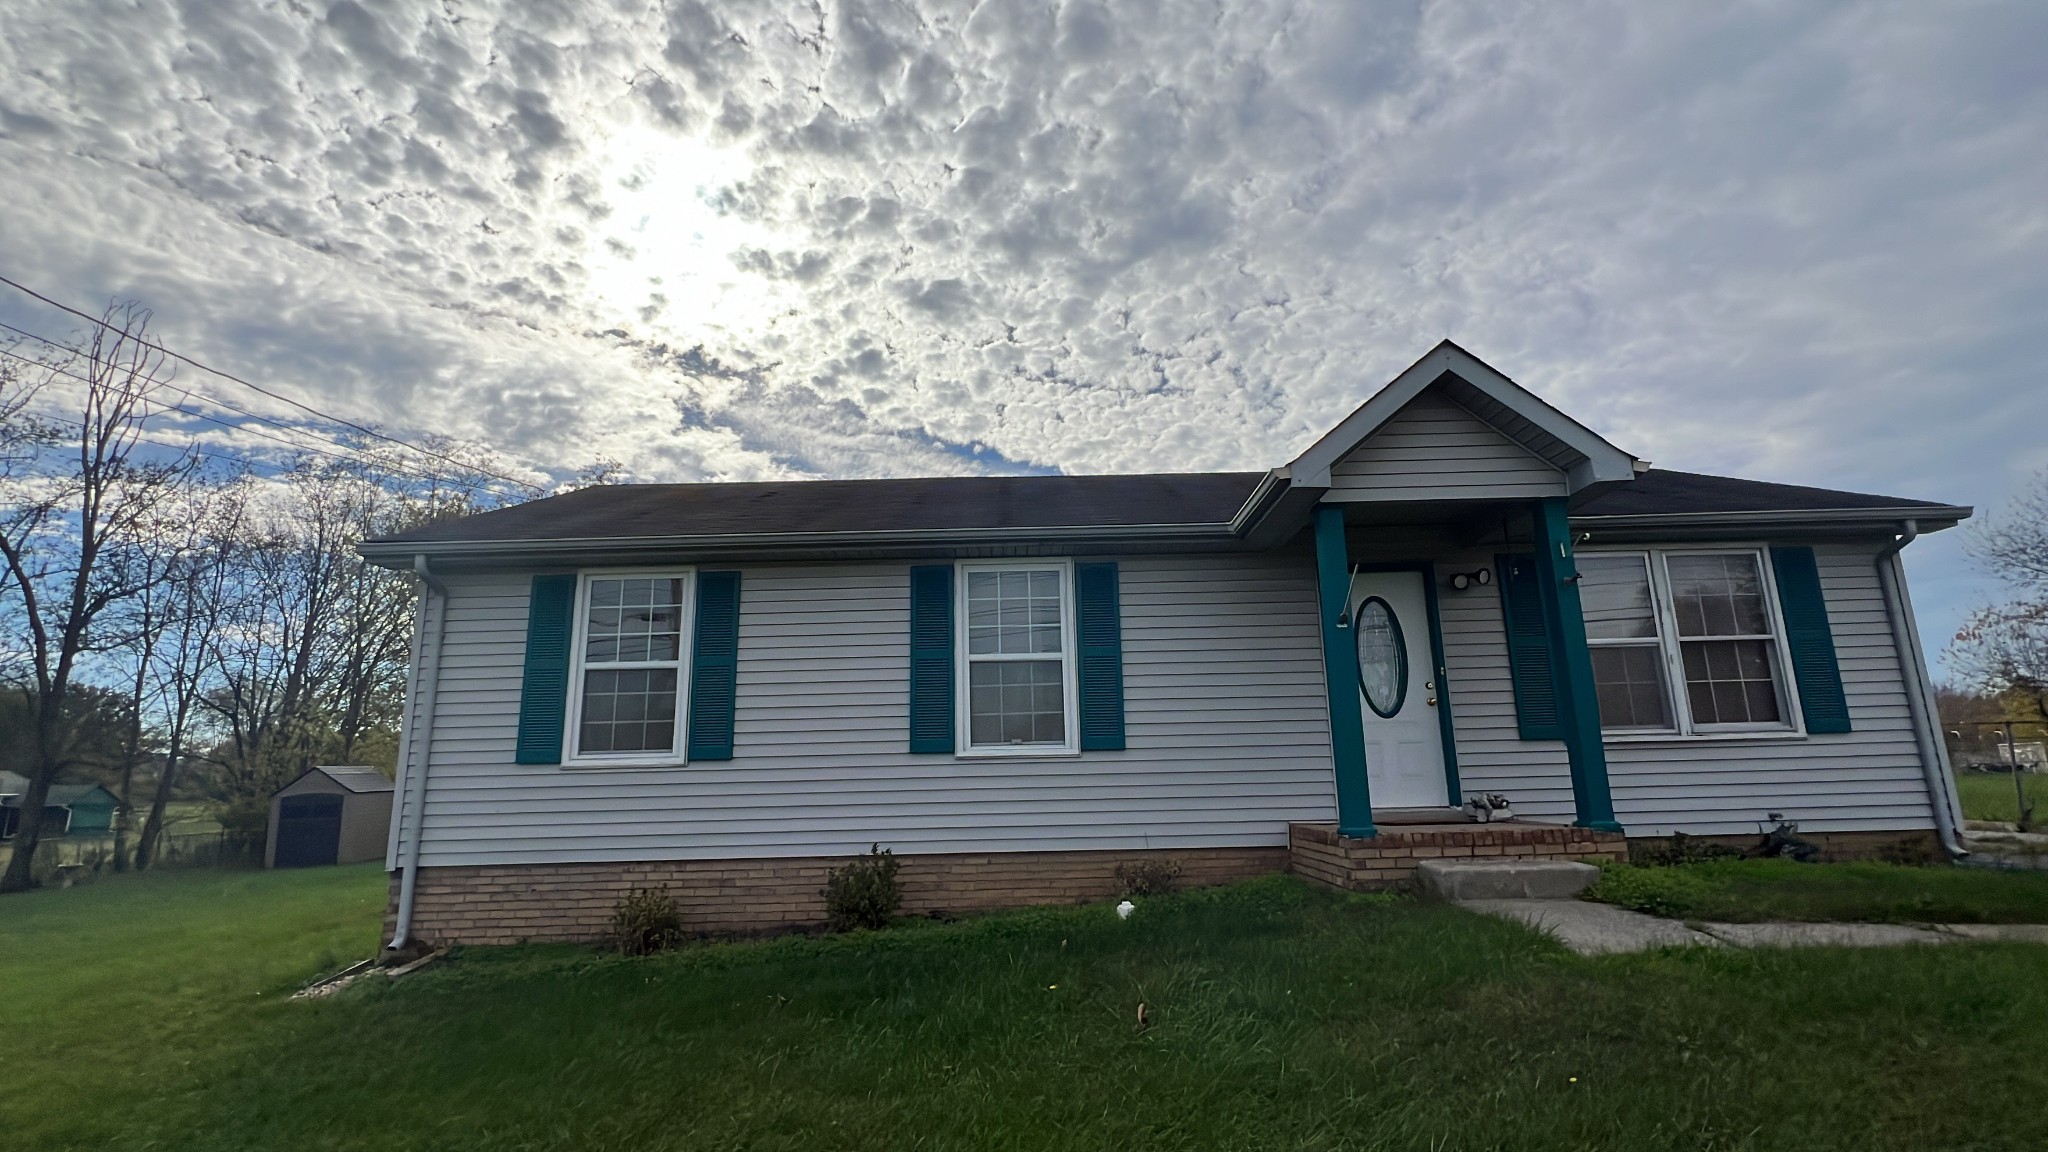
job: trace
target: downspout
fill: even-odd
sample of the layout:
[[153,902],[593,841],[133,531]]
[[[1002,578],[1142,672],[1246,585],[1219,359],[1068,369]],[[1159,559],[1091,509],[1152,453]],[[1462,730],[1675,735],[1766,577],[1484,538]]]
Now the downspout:
[[1919,536],[1916,520],[1905,520],[1897,539],[1877,555],[1875,566],[1895,647],[1900,660],[1909,710],[1938,837],[1943,848],[1955,859],[1970,855],[1958,840],[1959,806],[1946,749],[1938,730],[1931,683],[1910,602],[1906,595],[1900,552]]
[[424,632],[426,614],[438,596],[438,608],[435,612],[430,643],[421,652],[419,713],[412,740],[408,741],[408,754],[417,749],[417,756],[408,756],[407,795],[398,817],[402,829],[404,809],[409,808],[413,814],[411,839],[402,845],[404,856],[399,899],[393,937],[387,948],[396,950],[409,942],[424,829],[425,784],[431,753],[437,683],[449,594],[446,586],[431,573],[425,554],[415,555],[414,572],[422,580],[421,625]]

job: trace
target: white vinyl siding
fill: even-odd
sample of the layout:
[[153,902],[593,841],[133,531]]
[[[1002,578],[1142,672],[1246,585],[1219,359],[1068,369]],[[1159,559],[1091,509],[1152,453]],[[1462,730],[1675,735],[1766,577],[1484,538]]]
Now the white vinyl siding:
[[1128,748],[1122,751],[980,760],[908,753],[908,563],[749,566],[743,569],[734,760],[666,769],[565,768],[513,764],[529,580],[525,574],[446,577],[453,592],[428,781],[425,865],[694,858],[797,857],[860,852],[875,840],[902,853],[1285,845],[1287,823],[1335,817],[1312,564],[1300,556],[1129,557],[1119,560]]
[[1526,498],[1566,495],[1566,475],[1458,404],[1433,391],[1424,391],[1399,411],[1374,434],[1332,466],[1328,501],[1391,501]]
[[[1713,739],[1609,739],[1605,746],[1616,816],[1632,836],[1753,833],[1773,810],[1813,831],[1880,831],[1933,827],[1901,673],[1874,571],[1875,544],[1822,544],[1815,549],[1854,730],[1847,734]],[[1497,586],[1456,592],[1441,588],[1445,648],[1463,791],[1497,791],[1510,797],[1519,815],[1566,823],[1576,816],[1563,742],[1519,740]],[[1492,557],[1471,553],[1439,562],[1439,572],[1470,570]]]

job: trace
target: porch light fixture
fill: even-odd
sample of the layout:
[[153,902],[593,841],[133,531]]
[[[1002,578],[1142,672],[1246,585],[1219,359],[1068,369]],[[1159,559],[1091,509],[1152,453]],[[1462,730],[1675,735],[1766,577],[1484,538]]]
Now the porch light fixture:
[[1492,581],[1491,569],[1483,566],[1470,572],[1453,573],[1449,579],[1450,586],[1456,591],[1464,591],[1474,586],[1488,586]]

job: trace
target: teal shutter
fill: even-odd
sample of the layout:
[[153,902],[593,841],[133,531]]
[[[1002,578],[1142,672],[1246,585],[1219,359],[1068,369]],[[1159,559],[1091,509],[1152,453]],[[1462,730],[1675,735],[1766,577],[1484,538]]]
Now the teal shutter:
[[1075,569],[1079,671],[1079,747],[1083,750],[1120,750],[1125,748],[1124,700],[1121,655],[1119,586],[1118,566],[1113,562],[1078,564]]
[[562,759],[564,726],[577,577],[573,574],[537,575],[532,578],[515,761],[520,764],[559,764]]
[[688,757],[693,761],[732,760],[733,754],[740,597],[740,572],[700,572],[698,576],[688,718]]
[[1782,616],[1806,729],[1811,734],[1834,734],[1851,732],[1850,718],[1814,553],[1810,547],[1774,547],[1770,549]]
[[1496,555],[1505,628],[1520,739],[1563,739],[1565,734],[1551,653],[1552,649],[1542,607],[1539,568],[1535,555],[1527,554]]
[[955,747],[953,604],[953,569],[951,565],[919,565],[910,569],[910,662],[909,751],[913,753],[952,753]]

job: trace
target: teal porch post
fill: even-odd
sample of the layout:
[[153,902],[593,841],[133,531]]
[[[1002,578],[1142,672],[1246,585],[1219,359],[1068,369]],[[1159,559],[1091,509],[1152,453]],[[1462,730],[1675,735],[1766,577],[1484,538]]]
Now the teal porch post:
[[1551,645],[1559,707],[1562,716],[1579,827],[1618,832],[1622,830],[1614,815],[1592,669],[1568,517],[1568,499],[1559,497],[1540,500],[1534,508],[1538,585]]
[[1346,611],[1350,574],[1342,508],[1322,506],[1315,508],[1314,519],[1321,625],[1340,835],[1351,837],[1375,836],[1366,766],[1363,726],[1356,669],[1357,654],[1350,629],[1338,623]]

